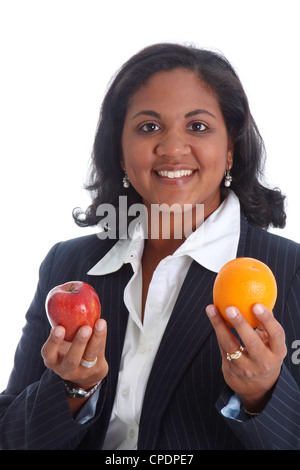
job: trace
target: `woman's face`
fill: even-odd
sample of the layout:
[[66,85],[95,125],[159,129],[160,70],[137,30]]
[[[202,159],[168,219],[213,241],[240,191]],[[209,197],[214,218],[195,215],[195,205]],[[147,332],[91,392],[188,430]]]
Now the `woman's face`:
[[125,167],[131,183],[136,190],[142,197],[145,205],[166,203],[170,206],[174,204],[204,204],[205,218],[220,205],[220,184],[224,176],[225,169],[232,166],[233,147],[229,139],[224,120],[217,99],[209,88],[201,82],[195,73],[183,68],[155,73],[131,98],[125,119],[122,137],[122,167]]

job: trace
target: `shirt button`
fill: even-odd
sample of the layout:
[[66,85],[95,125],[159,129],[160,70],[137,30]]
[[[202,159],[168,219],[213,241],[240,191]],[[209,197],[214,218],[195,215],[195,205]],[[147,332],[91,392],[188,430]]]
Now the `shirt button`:
[[135,436],[135,430],[134,429],[130,429],[129,435],[132,440]]
[[141,344],[139,347],[139,352],[141,353],[145,353],[146,351],[146,345],[145,344]]
[[129,387],[124,388],[122,389],[121,394],[124,398],[128,397],[129,393]]

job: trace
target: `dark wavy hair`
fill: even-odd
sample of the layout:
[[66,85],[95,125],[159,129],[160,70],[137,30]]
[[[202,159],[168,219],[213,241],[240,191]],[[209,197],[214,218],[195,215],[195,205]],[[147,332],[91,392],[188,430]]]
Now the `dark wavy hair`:
[[[122,154],[121,141],[124,122],[130,98],[152,75],[160,71],[167,71],[179,68],[185,68],[197,74],[202,82],[206,83],[215,94],[222,112],[228,134],[234,139],[234,150],[231,187],[239,199],[242,210],[250,223],[266,228],[270,226],[283,228],[285,224],[284,196],[278,188],[270,189],[263,181],[263,170],[265,158],[265,150],[263,141],[249,108],[248,100],[242,85],[234,69],[222,54],[207,50],[176,44],[163,43],[150,46],[140,51],[126,62],[113,79],[104,98],[94,142],[89,179],[86,188],[91,193],[92,203],[86,210],[74,209],[73,216],[79,226],[92,226],[99,223],[100,217],[96,214],[99,204],[109,203],[118,208],[119,196],[124,195],[128,197],[128,206],[141,201],[141,197],[131,185],[127,190],[123,188],[122,181],[124,174],[120,164]],[[226,196],[226,189],[222,183],[222,197]]]

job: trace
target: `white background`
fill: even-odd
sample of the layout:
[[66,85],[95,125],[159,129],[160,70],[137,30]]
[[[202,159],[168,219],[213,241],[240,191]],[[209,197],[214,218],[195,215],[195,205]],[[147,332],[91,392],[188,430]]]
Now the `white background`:
[[24,316],[35,291],[40,263],[52,245],[58,241],[90,233],[92,229],[79,229],[73,222],[71,212],[75,206],[86,207],[90,200],[83,187],[86,175],[101,102],[108,82],[123,62],[144,46],[163,41],[187,43],[222,51],[235,67],[241,78],[249,98],[251,109],[265,141],[268,155],[267,171],[269,184],[279,186],[288,197],[288,224],[281,234],[300,242],[298,217],[300,93],[299,48],[299,0],[198,0],[104,1],[98,0],[0,0],[0,57],[1,63],[0,82],[1,228],[1,274],[0,389],[4,390],[13,362],[13,356],[24,322]]

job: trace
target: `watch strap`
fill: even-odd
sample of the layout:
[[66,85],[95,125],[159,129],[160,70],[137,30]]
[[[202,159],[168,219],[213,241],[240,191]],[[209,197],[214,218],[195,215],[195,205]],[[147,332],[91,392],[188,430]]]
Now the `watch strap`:
[[83,388],[70,386],[65,382],[64,383],[65,390],[67,394],[73,398],[87,398],[89,397],[98,389],[102,382],[102,380],[101,380],[96,384],[89,390],[84,390]]

